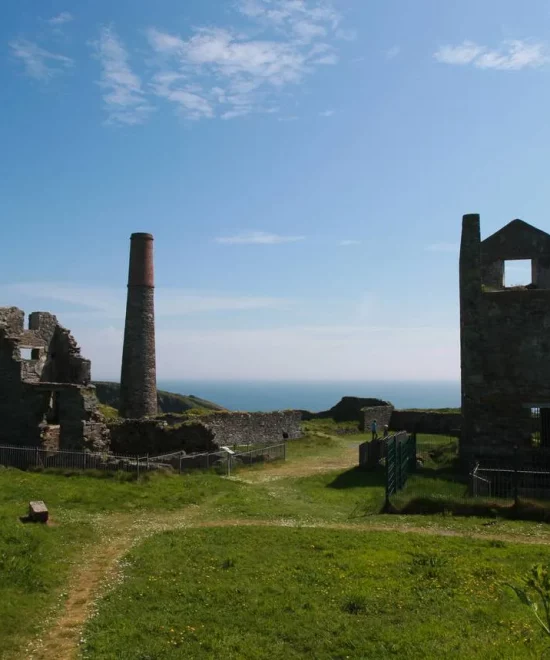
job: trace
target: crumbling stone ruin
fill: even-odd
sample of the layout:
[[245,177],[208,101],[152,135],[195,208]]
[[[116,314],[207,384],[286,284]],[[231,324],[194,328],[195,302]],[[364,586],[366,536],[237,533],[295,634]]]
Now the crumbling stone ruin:
[[194,417],[182,422],[182,415],[165,415],[154,418],[138,420],[125,420],[111,424],[111,445],[114,452],[124,454],[164,453],[173,451],[200,452],[217,450],[222,446],[265,444],[277,444],[302,437],[301,422],[302,417],[300,411],[280,411],[264,413],[227,412],[223,411]]
[[393,405],[386,401],[383,405],[367,406],[361,409],[360,429],[364,432],[370,432],[374,420],[376,420],[379,435],[382,435],[385,426],[390,427],[392,416],[394,409]]
[[29,315],[28,330],[24,327],[25,313],[16,307],[0,308],[0,438],[0,444],[8,444],[45,447],[50,449],[100,450],[108,446],[108,431],[99,412],[95,389],[90,383],[90,361],[83,358],[72,334],[59,324],[55,316],[44,312],[35,312]]
[[[462,409],[463,419],[460,446],[460,457],[467,459],[482,455],[510,456],[516,445],[521,451],[535,446],[550,447],[550,235],[520,220],[515,220],[484,240],[480,239],[480,215],[465,215],[463,219],[460,258],[460,298]],[[504,280],[505,264],[509,260],[532,260],[532,282],[524,287],[507,287]]]

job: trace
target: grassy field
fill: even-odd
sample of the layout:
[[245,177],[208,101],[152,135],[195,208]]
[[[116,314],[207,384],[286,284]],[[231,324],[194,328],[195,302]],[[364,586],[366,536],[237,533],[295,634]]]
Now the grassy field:
[[[27,657],[20,652],[24,642],[38,633],[43,622],[44,612],[62,604],[66,595],[65,584],[76,562],[80,561],[83,548],[92,547],[97,540],[103,516],[119,511],[129,514],[150,511],[172,511],[197,504],[220,493],[238,489],[239,485],[212,475],[197,474],[183,477],[161,477],[137,482],[104,478],[32,473],[0,468],[0,658]],[[36,499],[45,500],[52,514],[53,525],[46,527],[20,523],[19,518],[27,513],[28,502]]]
[[[330,422],[315,419],[303,440],[289,443],[286,463],[240,469],[230,479],[213,474],[157,475],[143,479],[35,473],[0,468],[0,659],[76,657],[82,626],[87,620],[81,652],[88,658],[230,657],[234,658],[293,657],[339,658],[418,657],[539,657],[544,644],[542,635],[502,581],[517,579],[533,562],[545,559],[550,536],[549,525],[509,520],[488,513],[487,517],[458,517],[446,512],[422,516],[380,514],[384,500],[383,475],[356,469],[358,435],[335,436]],[[464,499],[466,485],[451,470],[452,455],[431,450],[448,446],[449,438],[420,437],[427,449],[427,468],[413,477],[395,503],[402,507],[420,497]],[[45,527],[20,523],[19,519],[31,499],[44,499],[50,508],[53,523]],[[101,583],[107,589],[94,618],[85,607],[96,600]],[[27,649],[43,637],[46,650],[34,656]],[[437,630],[437,644],[429,630]]]
[[223,528],[186,530],[157,535],[129,554],[123,584],[104,598],[98,615],[89,622],[84,634],[83,657],[96,659],[174,658],[308,658],[325,659],[368,658],[538,658],[547,643],[502,583],[513,580],[533,562],[545,560],[548,552],[542,547],[521,548],[481,541],[410,536],[405,538],[389,533],[285,528]]

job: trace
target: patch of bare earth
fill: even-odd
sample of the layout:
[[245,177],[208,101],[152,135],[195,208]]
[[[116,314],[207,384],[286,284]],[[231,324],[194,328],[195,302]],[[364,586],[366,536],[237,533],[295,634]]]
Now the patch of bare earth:
[[271,465],[267,465],[255,472],[248,472],[245,478],[238,475],[234,478],[249,483],[257,483],[275,480],[285,478],[298,478],[335,470],[351,469],[357,465],[358,457],[358,446],[353,446],[344,448],[337,454],[332,454],[324,456],[319,456],[305,460],[284,462]]

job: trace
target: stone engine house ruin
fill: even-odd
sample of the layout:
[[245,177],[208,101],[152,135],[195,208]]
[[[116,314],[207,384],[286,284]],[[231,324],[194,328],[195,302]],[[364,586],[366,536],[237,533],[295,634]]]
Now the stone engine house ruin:
[[[460,255],[460,309],[461,343],[462,407],[463,418],[460,453],[463,458],[472,458],[478,455],[510,455],[516,446],[522,450],[533,447],[550,447],[550,235],[520,220],[515,220],[481,242],[479,215],[466,215],[463,219]],[[531,283],[520,287],[510,287],[505,280],[505,262],[518,260],[531,260]]]
[[16,307],[0,308],[0,414],[2,421],[0,428],[0,443],[31,446],[41,446],[52,449],[101,450],[108,446],[109,434],[99,410],[94,386],[90,384],[91,363],[81,356],[79,347],[70,332],[59,324],[55,316],[44,312],[35,312],[29,315],[28,329],[25,329],[25,313]]

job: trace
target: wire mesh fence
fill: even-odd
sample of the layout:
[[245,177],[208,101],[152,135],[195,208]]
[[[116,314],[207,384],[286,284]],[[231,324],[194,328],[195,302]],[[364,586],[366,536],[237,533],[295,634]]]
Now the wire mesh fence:
[[98,453],[43,449],[39,447],[0,446],[0,465],[25,470],[55,469],[81,471],[89,470],[134,472],[138,475],[147,471],[168,470],[180,473],[196,470],[213,468],[222,473],[228,474],[239,465],[250,465],[254,463],[285,459],[286,455],[286,443],[275,445],[269,445],[245,452],[231,453],[221,449],[213,452],[187,454],[183,451],[153,456],[115,455],[107,452]]
[[146,471],[147,467],[146,457],[133,456],[127,455],[121,456],[108,453],[95,453],[42,449],[38,447],[22,447],[5,445],[0,447],[0,465],[26,470],[33,469],[48,469],[53,468],[69,470],[90,470],[139,472],[140,468]]
[[286,443],[282,443],[277,445],[268,445],[248,451],[236,453],[230,456],[229,465],[229,470],[239,465],[251,465],[256,463],[286,459]]

